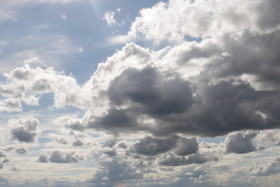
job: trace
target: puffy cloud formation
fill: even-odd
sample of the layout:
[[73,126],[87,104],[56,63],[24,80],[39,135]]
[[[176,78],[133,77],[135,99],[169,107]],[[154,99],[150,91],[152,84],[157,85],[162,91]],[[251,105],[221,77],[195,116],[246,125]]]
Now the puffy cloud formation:
[[[94,107],[84,116],[83,121],[88,127],[97,129],[101,128],[116,133],[130,131],[147,131],[157,135],[162,135],[180,132],[202,136],[212,136],[223,135],[233,131],[248,129],[266,129],[279,127],[279,118],[276,109],[279,104],[278,99],[279,92],[275,86],[273,90],[256,89],[255,84],[260,83],[255,81],[251,83],[245,80],[243,74],[233,77],[226,77],[221,74],[215,73],[221,70],[229,63],[235,63],[230,61],[226,60],[224,65],[217,65],[225,58],[250,58],[252,54],[248,53],[243,55],[230,53],[224,56],[222,53],[220,58],[209,62],[198,75],[185,79],[183,74],[179,71],[173,70],[165,71],[165,67],[161,67],[160,63],[163,58],[152,65],[150,64],[155,60],[155,54],[146,51],[140,47],[132,44],[126,46],[105,63],[100,65],[100,67],[88,83],[88,87],[92,86],[92,94],[97,96],[93,96]],[[130,62],[133,68],[126,63],[126,65],[121,66],[124,61]],[[260,81],[262,73],[258,73]],[[106,80],[104,76],[109,73]],[[247,73],[245,68],[243,68],[245,74]],[[101,85],[100,80],[104,80]],[[273,61],[276,63],[276,57]],[[144,57],[145,61],[141,61]]]
[[256,133],[252,132],[246,132],[244,133],[240,132],[236,132],[238,133],[233,133],[227,136],[226,140],[225,141],[225,149],[226,153],[235,153],[239,154],[251,152],[256,150],[256,147],[253,145],[252,140],[256,135]]
[[160,43],[165,41],[172,42],[181,42],[190,37],[200,38],[202,39],[210,37],[215,38],[221,37],[225,33],[236,33],[241,30],[250,29],[261,32],[275,29],[275,26],[280,24],[279,13],[276,11],[280,4],[275,0],[271,0],[267,1],[263,0],[259,0],[252,2],[244,2],[240,0],[236,0],[231,2],[227,2],[220,0],[209,1],[199,0],[192,1],[180,0],[171,0],[165,3],[161,2],[150,8],[142,9],[139,16],[132,25],[129,34],[134,37],[152,41],[156,43]]
[[64,73],[55,71],[51,68],[43,69],[39,67],[32,67],[26,63],[24,66],[16,68],[9,73],[5,74],[7,84],[0,84],[0,93],[6,100],[0,102],[0,110],[5,111],[21,111],[21,101],[28,105],[38,105],[38,101],[41,95],[45,93],[54,93],[54,105],[57,107],[63,107],[66,105],[72,105],[78,107],[86,107],[84,100],[78,99],[79,95],[82,90],[73,77],[64,75]]
[[90,181],[99,184],[108,183],[109,181],[109,184],[116,182],[117,183],[121,181],[129,180],[142,179],[144,175],[137,171],[137,168],[132,165],[129,164],[129,163],[115,160],[111,162],[102,162],[102,165],[104,169],[95,174],[93,181]]
[[149,156],[149,155],[153,156],[159,154],[159,153],[163,153],[168,151],[174,147],[177,141],[177,137],[172,137],[168,139],[157,139],[150,137],[146,137],[139,142],[135,144],[135,149],[136,153]]
[[48,156],[44,154],[41,154],[38,159],[38,162],[43,163],[47,163],[48,161]]
[[[53,151],[51,155],[48,160],[49,161],[53,163],[74,163],[84,159],[83,157],[72,152],[73,153],[67,153],[63,154],[62,152],[58,151]],[[39,158],[39,162],[44,162],[46,161],[46,157],[41,155]]]
[[262,176],[266,176],[279,173],[280,171],[280,159],[279,157],[277,158],[273,161],[265,164],[257,164],[251,168],[250,169],[250,173],[253,175]]
[[19,119],[10,121],[10,125],[12,138],[17,140],[21,142],[32,143],[30,142],[35,142],[37,135],[38,131],[39,121],[38,119],[31,116],[29,117],[23,117]]
[[165,155],[161,158],[159,160],[159,164],[163,166],[179,166],[184,165],[197,164],[201,164],[212,161],[218,161],[218,157],[213,155],[208,155],[196,154],[192,154],[192,155],[185,157],[180,157],[172,155]]
[[[233,181],[242,174],[242,177],[267,176],[279,173],[279,158],[269,163],[252,167],[247,173],[236,168],[232,170],[237,176],[228,177],[229,164],[239,165],[245,161],[239,154],[251,153],[252,159],[256,160],[266,154],[278,153],[279,137],[280,117],[279,112],[280,102],[279,71],[280,31],[279,0],[259,0],[247,2],[239,0],[230,1],[215,0],[211,1],[197,0],[171,0],[167,2],[161,2],[150,8],[141,10],[140,15],[133,23],[127,37],[143,42],[152,41],[154,51],[133,43],[127,44],[116,52],[104,62],[99,64],[97,70],[85,84],[79,85],[74,77],[66,75],[51,68],[46,69],[27,65],[19,67],[4,75],[5,81],[0,83],[0,111],[12,112],[19,111],[26,105],[38,105],[42,94],[50,93],[54,94],[54,106],[58,108],[70,105],[83,110],[82,114],[63,116],[54,121],[62,133],[69,133],[63,136],[55,135],[41,139],[46,149],[53,145],[61,147],[51,150],[50,155],[41,154],[37,161],[41,163],[77,163],[85,158],[75,153],[77,149],[84,153],[86,147],[91,145],[94,151],[88,156],[100,166],[94,172],[94,179],[88,181],[103,186],[107,184],[114,186],[122,182],[142,180],[165,183],[170,186],[172,180],[180,182],[185,179],[188,171],[192,171],[195,165],[210,166],[205,177],[203,171],[192,174],[194,182],[206,180],[223,186],[223,179]],[[12,138],[24,142],[35,142],[38,135],[39,120],[31,117],[10,121]],[[90,134],[89,138],[96,140],[97,144],[89,144],[74,133]],[[266,153],[253,152],[258,150],[258,142],[267,145]],[[105,18],[109,24],[115,23],[114,14],[110,13]],[[115,137],[109,141],[106,132]],[[214,143],[204,142],[209,137]],[[59,150],[62,146],[70,151]],[[244,168],[251,168],[247,162]],[[64,138],[74,135],[74,139]],[[15,150],[21,154],[25,150]],[[174,173],[182,175],[175,178]],[[1,161],[0,168],[4,167]],[[235,159],[241,159],[239,163]]]
[[168,151],[173,150],[175,154],[183,156],[183,155],[187,155],[195,153],[198,151],[198,143],[196,139],[197,138],[190,138],[190,139],[182,137],[176,136],[171,137],[166,139],[154,138],[149,136],[142,139],[137,143],[134,146],[135,151],[137,154],[149,156],[154,156],[158,154],[167,152]]

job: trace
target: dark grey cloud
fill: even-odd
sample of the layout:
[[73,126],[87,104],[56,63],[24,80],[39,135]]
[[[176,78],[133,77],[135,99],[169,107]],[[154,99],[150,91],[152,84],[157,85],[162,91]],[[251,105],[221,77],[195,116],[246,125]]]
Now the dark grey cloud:
[[265,30],[269,29],[273,29],[277,26],[280,25],[280,14],[279,12],[280,4],[278,0],[266,0],[257,7],[258,15],[257,23],[259,27]]
[[270,33],[264,34],[253,33],[249,31],[244,31],[240,36],[230,35],[226,35],[223,40],[227,54],[228,55],[222,56],[218,60],[211,62],[208,67],[207,72],[204,72],[205,76],[213,78],[229,77],[233,76],[237,77],[245,74],[254,75],[258,81],[263,82],[269,86],[275,87],[279,89],[279,85],[280,77],[278,70],[280,66],[278,62],[280,58],[278,51],[280,50],[280,30],[275,31]]
[[118,145],[119,148],[126,149],[128,148],[127,144],[124,142],[119,142]]
[[180,137],[177,141],[176,147],[174,148],[173,152],[178,155],[187,155],[195,153],[198,151],[199,145],[196,138],[186,138]]
[[177,136],[172,137],[170,138],[164,139],[154,138],[149,136],[142,139],[137,143],[134,146],[135,152],[138,154],[148,156],[154,156],[161,153],[164,153],[174,148],[177,142],[178,138]]
[[63,153],[59,151],[53,151],[51,155],[48,160],[49,161],[53,163],[72,163],[80,161],[84,159],[83,157],[74,153]]
[[225,149],[226,153],[234,153],[241,154],[251,152],[256,150],[256,148],[253,144],[252,139],[258,134],[254,132],[237,132],[229,135],[227,137],[225,141]]
[[130,101],[139,106],[135,106],[139,111],[149,115],[157,117],[162,116],[173,114],[181,113],[187,110],[191,105],[193,101],[192,96],[192,91],[188,82],[181,79],[177,74],[171,74],[163,75],[154,68],[148,67],[140,71],[133,69],[127,69],[118,77],[112,82],[110,87],[108,91],[109,98],[113,105],[123,105],[126,101]]
[[37,136],[37,130],[39,123],[38,119],[31,117],[29,118],[25,118],[14,122],[14,124],[12,124],[11,131],[12,138],[22,142],[30,143],[35,141]]
[[[139,124],[137,120],[142,114],[158,120],[172,117],[174,115],[180,115],[189,109],[193,102],[192,90],[190,82],[183,80],[177,73],[171,74],[161,74],[156,68],[148,67],[142,70],[130,69],[126,70],[112,82],[107,92],[111,104],[111,108],[105,116],[96,118],[94,122],[90,122],[88,126],[92,128],[101,128],[109,130],[112,132],[122,132],[136,130],[149,130],[143,124]],[[128,109],[119,109],[120,106],[126,105],[126,104],[130,105]]]
[[105,148],[103,151],[104,154],[110,157],[116,156],[117,154],[116,150],[108,148]]
[[107,140],[104,144],[103,147],[108,147],[113,148],[115,146],[118,141],[115,139],[111,139]]

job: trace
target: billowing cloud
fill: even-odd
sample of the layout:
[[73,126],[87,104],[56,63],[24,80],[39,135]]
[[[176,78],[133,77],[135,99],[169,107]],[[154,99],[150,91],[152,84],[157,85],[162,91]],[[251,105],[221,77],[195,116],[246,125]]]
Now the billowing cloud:
[[48,161],[48,156],[44,154],[41,154],[38,159],[38,162],[43,163],[47,163]]
[[256,135],[256,133],[252,132],[246,132],[244,133],[240,132],[236,132],[238,133],[233,133],[227,136],[226,140],[225,141],[225,149],[226,153],[235,153],[239,154],[251,152],[256,150],[256,148],[253,144],[252,140]]
[[197,154],[193,154],[186,157],[180,157],[172,155],[165,155],[161,158],[159,160],[159,164],[165,166],[179,166],[184,165],[197,164],[201,164],[212,161],[218,161],[218,157],[213,155],[207,155]]
[[196,139],[197,138],[184,138],[180,137],[177,141],[175,149],[173,150],[175,154],[180,155],[187,155],[192,154],[197,152],[198,150],[199,145]]
[[250,173],[253,175],[262,176],[266,176],[270,175],[277,174],[280,172],[280,159],[279,157],[277,158],[273,161],[265,164],[257,164],[254,166],[250,168]]
[[177,137],[173,137],[166,139],[156,139],[151,137],[147,137],[143,139],[139,141],[141,142],[135,144],[135,149],[136,153],[143,155],[150,156],[152,156],[169,151],[171,149],[175,146],[177,141]]
[[[72,152],[70,153],[63,153],[59,151],[53,151],[48,160],[49,162],[56,163],[74,163],[84,159],[83,157]],[[41,158],[41,163],[43,159],[40,156],[39,160]]]
[[[59,72],[51,68],[36,67],[30,62],[39,58],[26,60],[26,64],[4,74],[0,84],[0,111],[8,115],[0,119],[1,126],[0,130],[3,135],[0,139],[1,146],[6,146],[0,154],[0,164],[1,172],[15,172],[18,168],[25,171],[27,157],[36,155],[37,161],[33,167],[43,166],[41,175],[50,176],[50,182],[61,176],[79,173],[74,180],[87,182],[86,186],[134,186],[172,185],[207,186],[212,185],[229,186],[241,186],[257,179],[255,187],[264,184],[263,178],[276,179],[279,174],[279,158],[273,158],[278,154],[280,118],[279,112],[280,102],[279,71],[280,31],[279,0],[257,0],[253,2],[237,0],[231,1],[215,0],[211,1],[197,0],[171,0],[157,3],[153,7],[142,9],[129,28],[128,34],[114,37],[117,40],[136,42],[126,44],[100,64],[88,81],[80,84],[81,76],[76,78],[70,73]],[[46,42],[51,44],[39,48],[52,59],[77,50],[71,43],[70,36],[58,35],[58,43]],[[103,18],[109,25],[118,25],[116,18],[118,11],[104,10],[105,14]],[[49,35],[34,35],[23,38],[22,42],[37,41],[47,41]],[[73,23],[73,16],[66,8],[63,14],[59,11],[56,15],[67,15],[67,20],[60,20],[67,24]],[[44,28],[51,33],[52,26],[40,25],[30,28],[37,32]],[[252,167],[248,161],[245,153],[250,153],[250,158],[258,163]],[[20,144],[9,149],[8,145],[11,138]],[[61,173],[61,164],[65,164],[70,173]],[[34,7],[36,3],[30,0],[25,1],[17,6],[29,6],[26,2],[31,2]],[[8,19],[17,18],[18,12],[10,18],[0,18],[0,23]],[[9,128],[6,130],[4,119],[15,118],[9,121]],[[24,117],[25,113],[37,115],[40,121],[34,117]],[[60,3],[57,1],[41,0],[40,3]],[[94,175],[93,179],[86,176],[87,169]],[[48,109],[38,106],[44,102],[48,103]],[[79,49],[84,52],[90,51],[86,46]],[[10,5],[13,9],[14,3],[4,3],[3,6]],[[18,172],[21,177],[29,172]],[[117,30],[110,34],[126,32]],[[5,164],[10,158],[14,163]],[[0,47],[7,44],[0,41]],[[60,183],[66,187],[69,183]],[[237,180],[237,184],[229,183]],[[46,180],[44,184],[51,186]],[[89,42],[94,41],[86,37]],[[51,51],[44,51],[51,47]],[[33,175],[38,178],[43,176]],[[53,101],[47,97],[53,97]]]
[[[268,0],[270,1],[261,0],[243,3],[245,2],[238,0],[230,2],[225,2],[221,0],[209,1],[198,0],[194,1],[174,0],[175,1],[161,2],[150,8],[143,9],[140,11],[140,15],[132,24],[129,34],[137,38],[152,41],[157,44],[165,41],[172,42],[181,42],[190,37],[194,37],[200,39],[210,37],[214,38],[223,36],[226,33],[233,33],[250,28],[250,29],[260,31],[266,31],[275,28],[275,25],[280,25],[279,13],[274,12],[280,5],[274,0]],[[160,21],[158,18],[160,14]],[[238,6],[241,4],[242,2],[242,6]]]
[[10,123],[11,132],[12,138],[22,142],[30,143],[35,141],[37,136],[38,131],[39,121],[38,119],[31,116],[29,117],[24,117],[17,120],[11,120]]

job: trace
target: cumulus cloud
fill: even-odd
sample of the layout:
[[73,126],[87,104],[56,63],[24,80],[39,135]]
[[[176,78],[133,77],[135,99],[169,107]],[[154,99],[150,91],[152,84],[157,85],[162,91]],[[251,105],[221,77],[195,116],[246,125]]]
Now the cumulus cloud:
[[[189,36],[203,39],[209,37],[216,38],[220,37],[226,33],[236,33],[241,30],[250,29],[256,31],[262,32],[273,29],[280,24],[278,13],[274,12],[279,6],[278,2],[275,0],[264,1],[266,0],[260,0],[252,2],[248,2],[244,3],[243,1],[237,0],[230,2],[225,2],[221,0],[209,1],[198,0],[194,1],[174,0],[165,3],[161,2],[150,8],[143,9],[140,11],[140,15],[132,24],[130,32],[127,34],[141,39],[153,41],[153,42],[158,44],[165,41],[172,42],[182,42]],[[238,6],[241,4],[242,2],[242,6]],[[158,19],[160,14],[160,20]]]
[[38,119],[31,116],[29,117],[23,117],[19,119],[10,121],[10,125],[12,138],[17,140],[21,142],[32,143],[30,142],[35,142],[38,132],[39,121]]
[[80,161],[84,159],[83,157],[72,152],[70,153],[65,153],[65,154],[59,151],[53,151],[51,155],[48,160],[49,161],[53,163],[74,163]]
[[136,153],[143,155],[149,156],[153,156],[159,154],[159,153],[163,153],[168,151],[174,147],[177,141],[177,137],[173,137],[166,139],[158,139],[150,137],[146,137],[139,142],[135,144],[135,149]]
[[241,154],[251,152],[256,150],[256,148],[253,144],[252,140],[257,134],[253,132],[235,132],[237,133],[233,133],[229,134],[225,140],[225,149],[226,153],[234,153]]
[[258,140],[265,145],[280,145],[280,131],[279,129],[275,129],[273,130],[267,130],[259,132],[256,138]]
[[175,149],[173,150],[175,154],[180,155],[187,155],[192,154],[197,152],[198,150],[199,145],[196,139],[197,138],[184,138],[180,137],[177,142],[176,145]]
[[[57,107],[63,107],[66,105],[71,105],[84,108],[88,104],[86,104],[85,100],[78,99],[82,91],[81,87],[77,83],[76,79],[71,76],[64,75],[64,72],[58,72],[51,68],[43,69],[39,67],[32,67],[26,63],[24,66],[16,68],[9,73],[4,74],[7,84],[0,84],[0,93],[3,97],[8,98],[6,101],[3,101],[5,107],[15,110],[21,110],[20,100],[27,104],[34,105],[38,104],[38,101],[41,95],[45,93],[54,93],[54,105]],[[87,94],[84,92],[85,99]],[[1,104],[0,107],[1,110]]]
[[91,182],[93,182],[99,184],[105,183],[108,184],[114,183],[118,183],[122,181],[130,180],[141,179],[143,178],[143,176],[139,171],[138,172],[136,167],[131,167],[133,166],[128,163],[123,161],[114,160],[110,162],[102,162],[103,170],[98,171]]
[[[255,139],[266,145],[279,145],[279,134],[273,130],[280,128],[279,103],[280,92],[279,81],[279,46],[280,41],[279,26],[280,20],[277,12],[279,5],[278,0],[257,0],[253,2],[216,0],[212,1],[196,0],[197,1],[171,0],[167,2],[161,2],[150,8],[141,10],[140,16],[133,22],[129,34],[115,39],[117,40],[138,39],[143,43],[150,41],[155,44],[154,49],[161,48],[163,44],[171,45],[156,52],[133,43],[127,44],[104,62],[99,64],[97,70],[85,84],[79,85],[74,77],[66,75],[51,68],[45,69],[28,65],[16,68],[4,76],[5,82],[0,84],[0,93],[3,99],[0,103],[0,111],[21,111],[21,103],[36,105],[42,94],[54,93],[54,107],[62,107],[69,105],[83,109],[85,113],[82,118],[60,117],[55,123],[72,131],[72,135],[78,131],[89,132],[105,131],[122,138],[122,142],[114,138],[110,141],[95,134],[90,137],[102,142],[94,154],[100,161],[100,166],[92,182],[102,185],[108,182],[115,186],[114,181],[127,181],[131,179],[149,179],[161,174],[158,167],[168,167],[173,170],[175,166],[193,167],[188,165],[217,161],[223,145],[226,153],[245,154],[259,149],[254,143]],[[12,120],[11,125],[12,138],[24,142],[34,142],[38,134],[39,121],[33,117],[32,120]],[[79,154],[54,151],[49,155],[41,154],[37,161],[43,163],[75,163],[84,159]],[[279,173],[279,158],[266,165],[256,165],[250,169],[251,175],[264,176]],[[72,140],[57,136],[52,136],[55,140],[63,144],[70,142],[73,146],[87,145],[83,138],[76,136]],[[214,137],[227,134],[223,144],[198,142],[196,137]],[[103,16],[108,25],[116,24],[115,12],[108,12]],[[228,154],[224,157],[235,156]],[[37,121],[34,126],[32,121]],[[136,137],[141,133],[141,138]]]
[[13,112],[17,112],[22,110],[21,103],[18,99],[7,99],[3,101],[0,101],[0,111]]
[[197,138],[186,138],[178,136],[174,136],[169,138],[156,138],[148,136],[143,139],[140,139],[140,141],[134,145],[134,149],[137,154],[148,156],[154,156],[163,153],[165,153],[172,150],[174,153],[181,156],[196,153],[198,150],[198,143],[196,139]]
[[180,157],[172,155],[164,155],[163,157],[159,158],[159,164],[163,166],[177,166],[193,164],[201,164],[212,161],[218,161],[218,157],[213,155],[194,154],[193,154],[186,157]]
[[[84,121],[88,127],[108,130],[114,133],[138,130],[139,131],[147,131],[159,135],[169,134],[181,132],[203,136],[212,136],[223,135],[233,131],[247,129],[262,129],[277,128],[279,124],[279,117],[275,110],[279,103],[277,99],[279,91],[267,91],[257,90],[248,82],[239,78],[226,79],[220,76],[214,76],[213,74],[225,66],[214,66],[217,61],[213,61],[199,74],[188,80],[184,79],[181,73],[174,71],[163,71],[161,67],[156,65],[150,66],[151,59],[153,55],[146,52],[146,63],[134,67],[134,63],[142,61],[142,56],[144,49],[141,50],[133,45],[128,45],[121,51],[116,53],[112,59],[102,64],[97,72],[87,84],[95,82],[95,87],[100,84],[98,101],[94,98],[95,107],[85,116]],[[127,65],[122,65],[121,59],[131,58],[131,50],[135,59],[131,59],[131,64],[134,68]],[[98,81],[102,80],[104,75],[110,78],[101,84]]]
[[266,163],[267,164],[261,164],[259,163],[254,166],[250,168],[250,173],[253,175],[262,176],[266,176],[276,174],[280,172],[280,159],[279,157],[274,160],[274,161]]
[[48,161],[48,156],[44,154],[41,154],[38,159],[38,162],[43,163],[47,163]]

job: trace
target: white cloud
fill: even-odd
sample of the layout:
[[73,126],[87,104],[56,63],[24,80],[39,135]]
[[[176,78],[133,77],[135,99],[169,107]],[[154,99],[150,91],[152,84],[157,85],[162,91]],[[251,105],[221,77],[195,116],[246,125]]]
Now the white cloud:
[[117,13],[118,15],[121,11],[120,7],[119,9],[118,7],[117,9],[113,11],[109,11],[104,14],[103,19],[104,20],[105,20],[108,26],[117,25],[119,25],[119,23],[117,23],[116,16]]
[[[263,10],[263,14],[255,10],[261,7],[275,5],[274,1],[267,2],[267,1],[260,0],[252,2],[245,2],[240,0],[230,1],[231,2],[220,0],[210,1],[198,0],[194,1],[176,0],[171,0],[167,3],[161,2],[150,8],[143,9],[140,11],[140,15],[132,24],[130,32],[128,34],[135,38],[147,40],[154,42],[156,45],[166,41],[173,43],[181,42],[185,41],[185,38],[190,36],[192,37],[205,39],[206,38],[214,38],[221,37],[226,33],[236,33],[245,29],[258,30],[265,30],[260,23],[260,20],[265,20],[269,22],[274,19],[274,16],[263,18],[264,11],[267,15],[271,14],[267,10]],[[279,23],[279,18],[272,23]]]
[[115,13],[114,11],[110,11],[105,13],[103,18],[107,23],[109,26],[114,25],[112,24],[116,24]]

